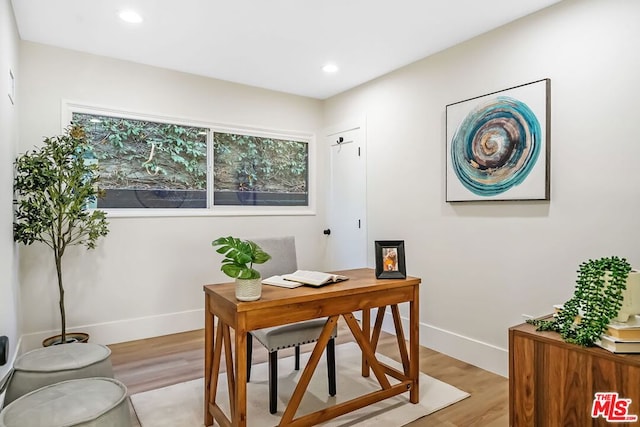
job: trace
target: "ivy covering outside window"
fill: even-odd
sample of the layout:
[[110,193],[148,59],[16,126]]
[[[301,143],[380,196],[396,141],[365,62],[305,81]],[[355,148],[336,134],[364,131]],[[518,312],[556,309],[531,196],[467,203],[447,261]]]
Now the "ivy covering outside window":
[[231,133],[214,132],[214,205],[303,206],[308,205],[308,144],[305,142]]
[[98,183],[102,193],[98,199],[98,208],[206,208],[207,156],[206,128],[80,113],[73,113],[72,121],[83,126],[89,138],[92,151],[89,156],[97,161],[100,175]]
[[[249,131],[222,132],[214,127],[196,126],[111,116],[99,113],[73,111],[71,117],[72,122],[81,125],[87,134],[91,147],[85,161],[98,163],[100,195],[96,207],[103,209],[130,208],[168,208],[213,209],[217,206],[309,206],[309,139],[284,136],[273,137],[255,134]],[[208,135],[212,135],[212,145],[207,143]],[[207,165],[213,166],[209,171]]]

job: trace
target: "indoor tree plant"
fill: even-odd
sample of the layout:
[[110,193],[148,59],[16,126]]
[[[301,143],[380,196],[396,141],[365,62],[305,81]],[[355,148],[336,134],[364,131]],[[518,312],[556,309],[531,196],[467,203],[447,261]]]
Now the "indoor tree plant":
[[42,146],[18,156],[15,162],[14,194],[15,216],[13,227],[14,241],[29,245],[35,242],[42,242],[52,250],[56,268],[61,320],[61,333],[59,339],[53,337],[53,343],[64,343],[73,341],[67,338],[62,267],[63,257],[68,247],[74,245],[83,245],[90,249],[95,248],[97,240],[108,233],[108,224],[103,211],[89,209],[89,204],[94,203],[97,197],[97,163],[86,161],[85,156],[89,154],[86,136],[83,128],[77,125],[72,125],[64,130],[64,134],[52,137],[46,137]]
[[261,264],[266,262],[272,257],[265,252],[255,243],[251,241],[228,236],[229,237],[220,237],[212,242],[212,246],[220,246],[216,251],[224,256],[222,262],[221,271],[230,277],[236,279],[236,298],[241,301],[253,301],[259,299],[261,295],[261,279],[259,271],[253,268],[253,264]]
[[565,341],[585,346],[592,346],[606,329],[611,320],[617,317],[623,302],[623,293],[626,289],[628,276],[632,269],[626,259],[613,256],[613,257],[585,261],[580,265],[573,297],[563,304],[562,308],[550,320],[540,319],[527,321],[539,329],[558,332]]

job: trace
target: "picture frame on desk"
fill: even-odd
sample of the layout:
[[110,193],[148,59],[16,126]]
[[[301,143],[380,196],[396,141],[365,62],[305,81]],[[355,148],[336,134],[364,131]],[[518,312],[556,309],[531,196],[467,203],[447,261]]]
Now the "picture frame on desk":
[[376,276],[379,279],[387,279],[406,278],[406,267],[405,258],[404,241],[400,240],[387,240],[383,241],[375,241]]

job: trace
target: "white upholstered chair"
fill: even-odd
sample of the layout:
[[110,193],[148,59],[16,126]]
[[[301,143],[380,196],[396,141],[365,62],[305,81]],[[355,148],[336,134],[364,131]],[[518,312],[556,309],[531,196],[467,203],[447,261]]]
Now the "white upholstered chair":
[[[250,381],[252,347],[253,337],[265,347],[269,353],[269,409],[272,414],[277,412],[277,354],[278,350],[295,347],[295,369],[299,371],[300,345],[317,341],[326,322],[327,318],[321,318],[280,326],[251,331],[247,339],[247,381]],[[254,267],[261,273],[262,278],[294,272],[297,268],[297,262],[294,236],[268,238],[248,239],[255,243],[272,257],[268,262]],[[335,338],[338,332],[335,327],[326,349],[329,392],[330,396],[336,396],[335,348]]]

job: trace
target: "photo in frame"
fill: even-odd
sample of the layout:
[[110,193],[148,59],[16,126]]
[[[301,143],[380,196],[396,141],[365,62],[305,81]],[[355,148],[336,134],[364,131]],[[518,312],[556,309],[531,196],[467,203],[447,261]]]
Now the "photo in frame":
[[398,278],[406,278],[406,270],[404,246],[404,241],[393,240],[395,241],[375,241],[376,276],[377,279]]
[[550,78],[537,81],[446,105],[446,202],[508,200],[550,200]]

